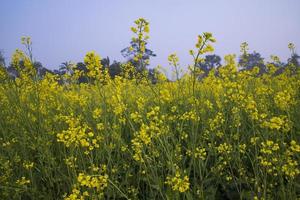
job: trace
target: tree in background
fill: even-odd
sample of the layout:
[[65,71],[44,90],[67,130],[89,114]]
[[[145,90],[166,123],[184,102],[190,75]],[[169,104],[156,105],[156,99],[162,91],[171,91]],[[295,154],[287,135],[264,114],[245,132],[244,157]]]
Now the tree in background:
[[35,61],[33,64],[33,65],[37,72],[37,76],[38,78],[42,78],[48,73],[49,73],[53,74],[54,73],[50,70],[44,67],[43,66],[41,62]]
[[20,75],[20,71],[25,70],[31,70],[32,74],[32,78],[37,79],[41,79],[48,73],[53,73],[52,71],[44,67],[43,67],[42,63],[34,60],[33,55],[33,50],[31,38],[27,36],[23,36],[21,39],[21,43],[23,44],[25,48],[24,52],[18,49],[17,49],[12,57],[12,61],[6,69],[9,75],[13,78],[19,77]]
[[71,61],[66,61],[60,64],[62,65],[59,66],[59,70],[61,73],[62,74],[69,74],[69,75],[73,73],[73,69],[72,69],[74,65]]
[[5,64],[5,59],[3,55],[2,51],[0,51],[0,83],[7,78],[7,70]]
[[258,67],[259,69],[259,74],[262,74],[266,72],[266,67],[264,63],[264,58],[261,57],[260,53],[255,52],[255,51],[252,53],[248,53],[249,47],[248,49],[248,44],[245,42],[244,41],[241,45],[241,51],[242,55],[239,58],[239,65],[241,70],[251,70],[255,67]]
[[[49,73],[53,74],[54,73],[50,70],[44,67],[43,66],[41,62],[35,61],[36,62],[32,63],[33,68],[36,70],[36,78],[39,79],[43,78],[47,73]],[[6,69],[7,71],[10,75],[11,76],[15,78],[15,77],[19,77],[19,73],[15,68],[12,63]],[[20,60],[18,65],[19,65],[20,68],[23,69],[25,68],[25,64],[23,60]]]
[[1,67],[5,67],[6,66],[5,63],[5,59],[2,51],[0,51],[0,65]]
[[122,70],[121,66],[121,62],[116,61],[112,61],[114,62],[109,66],[109,73],[112,78],[114,78],[116,76],[121,74]]
[[77,74],[78,83],[88,83],[88,76],[87,78],[86,74],[88,71],[87,67],[86,66],[83,62],[78,62],[74,67],[74,72],[77,72],[78,76]]
[[109,68],[110,64],[110,60],[109,57],[105,57],[107,58],[102,58],[101,61],[102,66],[105,68]]
[[198,66],[203,72],[204,70],[204,74],[203,74],[198,78],[203,78],[207,76],[212,69],[216,69],[221,66],[221,57],[215,54],[211,55],[206,55],[204,59],[205,60],[203,60],[197,64],[197,68]]
[[88,71],[85,64],[82,62],[78,62],[75,67],[76,70],[82,71],[86,73]]
[[109,73],[109,74],[113,79],[116,76],[121,74],[121,63],[114,60],[112,64],[110,64],[110,60],[109,57],[107,57],[103,59],[102,58],[101,62],[104,70],[107,69]]

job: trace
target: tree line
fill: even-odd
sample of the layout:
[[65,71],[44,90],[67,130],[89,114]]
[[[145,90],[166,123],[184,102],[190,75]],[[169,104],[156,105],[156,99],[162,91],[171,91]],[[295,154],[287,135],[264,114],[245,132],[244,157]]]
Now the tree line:
[[[296,52],[294,44],[290,43],[288,47],[291,53],[286,62],[281,62],[278,56],[271,56],[271,62],[265,62],[265,59],[261,55],[261,54],[255,51],[249,52],[248,44],[245,42],[241,44],[241,54],[238,58],[239,71],[247,70],[251,70],[256,66],[259,70],[259,76],[267,72],[267,65],[271,64],[277,68],[275,74],[281,74],[285,70],[287,66],[293,66],[295,69],[300,67],[299,61],[300,57]],[[84,72],[88,70],[84,62],[80,62],[74,63],[70,61],[62,62],[60,66],[57,69],[51,70],[43,66],[41,62],[33,60],[31,41],[27,44],[22,42],[25,46],[28,55],[32,61],[32,66],[36,69],[38,78],[43,78],[48,73],[55,74],[59,76],[62,76],[66,74],[72,74],[76,70]],[[134,67],[137,73],[141,73],[147,71],[148,77],[151,81],[155,83],[155,70],[150,68],[148,62],[143,63],[142,66],[134,57],[138,50],[138,45],[135,41],[131,41],[129,47],[124,48],[121,52],[127,62],[131,63]],[[211,70],[216,69],[222,66],[222,59],[219,55],[211,54],[207,55],[196,63],[196,67],[203,72],[197,79],[201,79],[207,76]],[[110,58],[107,57],[100,60],[103,69],[108,69],[109,75],[113,78],[121,74],[122,70],[122,62],[115,60],[111,62]],[[11,78],[15,78],[19,76],[18,71],[14,67],[12,63],[6,64],[4,55],[2,51],[0,51],[0,67],[5,71],[6,71]],[[152,57],[157,55],[151,50],[146,47],[141,59],[147,61]],[[88,83],[88,78],[83,75],[78,80],[79,83]],[[19,64],[20,66],[24,65],[22,59]]]

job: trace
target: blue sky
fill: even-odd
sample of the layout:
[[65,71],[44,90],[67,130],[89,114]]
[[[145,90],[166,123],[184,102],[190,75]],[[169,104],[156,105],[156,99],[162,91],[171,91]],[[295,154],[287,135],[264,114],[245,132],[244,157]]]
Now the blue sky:
[[11,55],[16,48],[21,48],[20,39],[23,35],[31,36],[33,43],[33,51],[35,59],[43,63],[43,65],[51,69],[57,68],[62,62],[71,60],[75,62],[82,61],[86,52],[94,50],[103,57],[109,56],[111,60],[125,61],[119,51],[128,45],[132,36],[130,29],[135,19],[143,17],[150,21],[150,36],[149,47],[158,55],[150,61],[152,67],[160,64],[164,67],[168,68],[167,56],[175,51],[179,56],[182,67],[186,66],[192,61],[188,51],[194,47],[198,34],[211,31],[217,40],[215,53],[223,56],[230,53],[239,53],[239,44],[247,40],[251,51],[255,50],[261,53],[264,58],[268,59],[271,54],[278,55],[284,60],[289,56],[288,43],[292,42],[300,48],[300,0],[294,0],[157,0],[41,0],[0,0],[1,5],[0,20],[1,27],[0,36],[0,49],[3,50],[8,63]]

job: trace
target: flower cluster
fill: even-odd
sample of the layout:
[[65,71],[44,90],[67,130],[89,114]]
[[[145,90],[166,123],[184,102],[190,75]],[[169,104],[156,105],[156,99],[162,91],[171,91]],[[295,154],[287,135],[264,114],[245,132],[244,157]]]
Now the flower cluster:
[[128,49],[133,52],[134,52],[134,61],[146,62],[144,63],[147,64],[149,63],[149,59],[144,60],[145,56],[147,40],[149,39],[149,22],[143,18],[140,18],[134,21],[134,22],[136,26],[135,27],[131,27],[131,31],[137,36],[132,38],[132,43],[133,45]]
[[[74,186],[71,194],[65,196],[64,200],[76,200],[78,199],[83,200],[87,197],[89,197],[93,199],[97,199],[101,198],[102,199],[104,194],[104,190],[108,187],[108,175],[103,170],[101,174],[93,175],[89,175],[85,173],[79,173],[77,177],[77,182]],[[95,190],[96,191],[96,195],[91,191]]]
[[175,176],[168,176],[166,179],[165,184],[170,185],[173,191],[177,191],[181,193],[183,193],[189,190],[190,188],[189,177],[185,175],[184,177],[178,170],[175,172]]
[[101,74],[102,72],[102,68],[101,59],[99,55],[98,55],[93,51],[87,53],[84,59],[84,63],[85,63],[88,70],[87,75],[89,77],[93,79],[100,79]]
[[85,149],[85,153],[87,154],[95,148],[99,148],[99,141],[101,141],[101,137],[98,135],[97,137],[95,134],[89,127],[86,123],[82,124],[80,120],[71,116],[62,116],[61,118],[65,120],[65,121],[68,125],[68,129],[67,130],[63,130],[62,132],[57,134],[57,141],[60,142],[64,143],[66,147],[70,147],[72,146],[77,147],[81,147]]

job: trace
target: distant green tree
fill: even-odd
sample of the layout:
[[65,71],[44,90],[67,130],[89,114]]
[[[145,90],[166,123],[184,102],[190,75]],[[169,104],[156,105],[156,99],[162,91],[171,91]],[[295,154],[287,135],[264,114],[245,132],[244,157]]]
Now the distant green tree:
[[211,55],[206,55],[204,59],[205,60],[203,60],[197,64],[197,68],[198,67],[205,72],[204,73],[200,78],[202,77],[206,77],[211,70],[214,69],[215,69],[221,66],[221,57],[215,54]]
[[110,64],[110,60],[109,57],[105,57],[107,58],[102,58],[101,60],[101,64],[103,67],[104,68],[109,68]]
[[5,63],[5,59],[2,51],[0,51],[0,66],[5,67],[6,66]]
[[7,75],[7,70],[5,64],[5,59],[2,53],[2,51],[0,51],[0,83],[5,80],[8,76]]
[[74,65],[71,61],[67,61],[60,64],[62,65],[59,66],[59,70],[61,73],[62,74],[71,74],[73,73],[73,69],[72,69]]
[[109,67],[109,73],[112,78],[113,78],[118,75],[120,75],[122,71],[121,64],[121,63],[117,61],[113,61],[113,62]]
[[74,71],[78,71],[82,73],[81,74],[78,79],[78,83],[88,83],[89,80],[87,76],[86,77],[86,72],[87,74],[88,70],[86,66],[83,62],[78,62],[74,68]]
[[45,67],[43,66],[41,62],[35,61],[33,64],[33,65],[37,72],[37,77],[41,79],[42,78],[48,73],[53,74],[53,72]]
[[[36,74],[36,78],[40,79],[44,77],[47,73],[49,73],[53,74],[53,72],[45,67],[43,67],[42,63],[37,61],[34,61],[33,64],[32,64],[37,73]],[[15,77],[19,77],[19,73],[11,63],[7,68],[7,70],[10,75],[15,78]],[[19,63],[19,67],[22,69],[24,69],[25,65],[24,67],[24,62],[22,59]]]
[[259,74],[262,74],[266,72],[266,67],[264,63],[264,58],[262,58],[261,54],[254,51],[253,53],[248,53],[248,44],[245,42],[241,44],[241,50],[242,54],[239,58],[239,60],[238,62],[241,70],[251,70],[255,67],[258,67],[259,69]]

